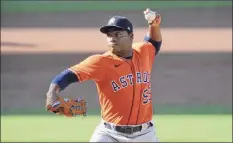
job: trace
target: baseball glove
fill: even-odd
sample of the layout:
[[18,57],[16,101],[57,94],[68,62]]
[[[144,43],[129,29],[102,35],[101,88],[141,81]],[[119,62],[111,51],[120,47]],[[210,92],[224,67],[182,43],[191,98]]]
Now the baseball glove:
[[79,98],[75,100],[74,99],[58,97],[58,99],[51,104],[47,105],[46,108],[49,111],[57,114],[62,115],[69,117],[73,117],[77,115],[81,115],[86,116],[87,108],[87,104],[85,100],[80,98]]

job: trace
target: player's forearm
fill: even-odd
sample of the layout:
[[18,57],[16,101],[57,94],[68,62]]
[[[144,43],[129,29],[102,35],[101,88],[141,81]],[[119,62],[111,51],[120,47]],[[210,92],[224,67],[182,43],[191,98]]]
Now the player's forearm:
[[152,40],[157,41],[162,41],[162,37],[160,28],[159,24],[158,26],[149,25],[148,35]]
[[56,84],[51,83],[49,89],[47,93],[46,92],[47,100],[46,101],[47,105],[51,103],[56,100],[58,96],[58,92],[60,91],[59,86]]
[[46,95],[47,95],[47,104],[49,104],[54,101],[55,101],[58,95],[58,91],[59,92],[63,90],[69,85],[72,83],[77,82],[79,81],[75,74],[71,71],[68,69],[66,70],[65,70],[59,74],[53,79],[51,83],[48,91]]

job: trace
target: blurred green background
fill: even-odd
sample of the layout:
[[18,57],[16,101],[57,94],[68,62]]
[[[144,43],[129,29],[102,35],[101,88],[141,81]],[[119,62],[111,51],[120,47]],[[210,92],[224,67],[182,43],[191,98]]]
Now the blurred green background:
[[139,10],[143,10],[148,7],[152,9],[163,8],[179,8],[200,7],[212,7],[227,6],[232,5],[232,1],[187,1],[189,0],[183,1],[110,1],[97,1],[99,2],[93,1],[40,1],[21,1],[17,0],[15,1],[3,1],[2,4],[2,12],[62,12],[83,11],[109,11],[118,10],[116,11],[122,10],[126,11]]
[[[213,52],[186,53],[162,53],[158,56],[154,70],[152,83],[154,100],[154,120],[156,124],[157,134],[161,142],[228,142],[232,141],[232,52]],[[100,111],[95,86],[93,82],[89,81],[79,85],[75,84],[70,86],[61,94],[75,97],[76,95],[85,97],[89,103],[89,114],[86,118],[80,117],[72,118],[68,118],[52,115],[44,110],[45,94],[51,80],[58,73],[65,68],[83,59],[92,53],[88,52],[86,53],[75,53],[59,54],[55,53],[39,54],[33,54],[1,53],[1,141],[41,142],[64,141],[71,142],[88,141],[96,126],[100,120]],[[231,29],[232,25],[232,1],[226,1],[118,1],[97,1],[99,2],[85,1],[1,1],[1,28],[5,29],[30,28],[99,28],[110,15],[117,14],[126,15],[131,18],[136,27],[145,27],[146,26],[141,15],[142,11],[147,7],[158,10],[164,17],[163,29],[180,28],[189,28],[193,29],[212,28],[216,29],[220,28]],[[5,46],[4,41],[1,41],[1,46]]]

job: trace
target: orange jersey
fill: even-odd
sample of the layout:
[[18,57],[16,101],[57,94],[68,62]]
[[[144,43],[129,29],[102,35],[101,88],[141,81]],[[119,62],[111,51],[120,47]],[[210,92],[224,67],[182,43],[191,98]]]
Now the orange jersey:
[[118,57],[111,53],[107,52],[101,55],[94,55],[89,57],[83,61],[69,69],[76,74],[80,82],[85,81],[90,79],[94,80],[96,84],[99,97],[100,104],[101,110],[101,115],[104,121],[113,123],[119,125],[135,125],[144,123],[152,120],[153,113],[152,102],[151,86],[150,79],[151,72],[156,50],[154,46],[150,43],[142,42],[133,45],[133,55],[131,59],[126,59]]

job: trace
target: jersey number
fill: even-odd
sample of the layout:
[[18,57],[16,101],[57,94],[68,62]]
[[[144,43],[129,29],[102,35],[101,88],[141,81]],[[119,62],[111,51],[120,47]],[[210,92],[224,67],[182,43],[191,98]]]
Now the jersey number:
[[149,87],[144,89],[142,94],[143,100],[143,104],[148,104],[151,100],[151,88],[149,85]]

